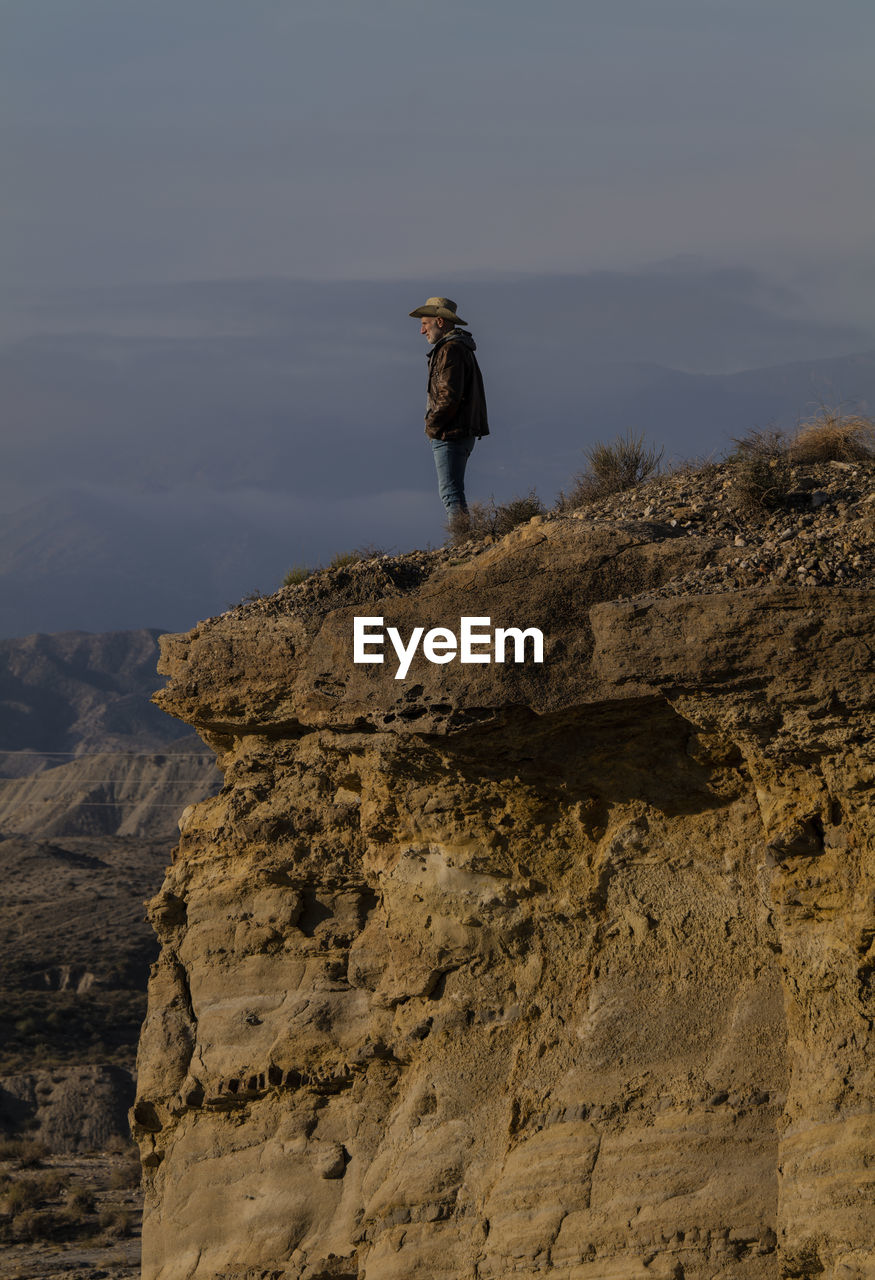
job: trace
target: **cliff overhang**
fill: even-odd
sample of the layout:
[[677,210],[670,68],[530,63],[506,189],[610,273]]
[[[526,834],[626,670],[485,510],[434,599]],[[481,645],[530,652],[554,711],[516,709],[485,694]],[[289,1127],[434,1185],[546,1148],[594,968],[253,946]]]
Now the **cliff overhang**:
[[[218,1277],[358,1278],[558,1276],[562,1278],[863,1276],[872,1263],[866,1166],[872,1143],[872,815],[875,618],[866,586],[708,588],[708,572],[727,552],[718,538],[649,521],[536,520],[491,547],[436,558],[417,571],[380,559],[249,604],[163,642],[161,707],[194,726],[215,749],[226,778],[223,792],[184,814],[180,847],[151,915],[162,942],[143,1033],[135,1123],[149,1177],[143,1265],[147,1280]],[[544,634],[544,663],[436,664],[418,654],[402,682],[392,666],[353,663],[354,617],[379,616],[404,634],[487,614],[497,626],[538,627]],[[677,589],[692,573],[703,589]]]

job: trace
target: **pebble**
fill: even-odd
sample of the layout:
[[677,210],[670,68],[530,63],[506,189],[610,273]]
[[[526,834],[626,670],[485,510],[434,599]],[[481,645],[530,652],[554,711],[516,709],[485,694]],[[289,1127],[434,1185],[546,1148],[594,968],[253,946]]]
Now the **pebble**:
[[[875,467],[874,460],[852,464],[826,463],[794,467],[791,477],[792,493],[786,505],[775,510],[740,507],[737,497],[737,470],[732,462],[709,464],[699,470],[658,477],[632,489],[566,513],[548,512],[533,522],[544,526],[571,519],[582,524],[623,526],[643,521],[670,527],[691,541],[701,540],[706,562],[646,594],[650,597],[706,594],[779,585],[812,588],[870,589],[875,587]],[[343,571],[321,571],[300,585],[238,605],[231,614],[294,612],[318,614],[339,591],[357,600],[375,594],[401,594],[416,587],[441,566],[476,558],[495,538],[432,550],[373,556]]]
[[[638,489],[580,509],[593,524],[644,518],[667,524],[682,498],[688,505],[687,536],[709,538],[708,563],[647,594],[658,596],[705,593],[791,583],[801,587],[872,588],[875,584],[875,521],[871,510],[875,499],[875,458],[871,462],[837,465],[829,463],[795,467],[792,482],[794,495],[792,508],[741,510],[733,504],[733,463],[719,463],[683,477],[657,477]],[[712,550],[714,538],[721,542],[723,550]]]

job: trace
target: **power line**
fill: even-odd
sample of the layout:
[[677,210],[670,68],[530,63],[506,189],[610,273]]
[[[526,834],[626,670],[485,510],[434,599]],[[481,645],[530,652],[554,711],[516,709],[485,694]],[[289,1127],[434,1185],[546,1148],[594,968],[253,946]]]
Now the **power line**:
[[[135,801],[113,802],[92,802],[82,801],[70,807],[74,809],[85,807],[108,807],[116,809],[125,807],[129,808],[140,807],[146,804],[149,808],[166,807],[181,812],[180,805],[163,802]],[[203,801],[191,802],[194,803],[203,803]],[[205,799],[214,798],[212,797],[206,797]]]
[[[186,779],[156,780],[152,782],[145,780],[118,778],[84,778],[79,780],[79,785],[83,786],[94,785],[135,785],[167,787],[165,786],[203,784],[205,780],[199,776]],[[0,782],[6,781],[22,783],[37,783],[42,779],[46,779],[45,773],[20,776],[0,776]]]
[[101,758],[108,756],[131,758],[153,759],[157,757],[170,758],[177,760],[187,759],[206,760],[215,760],[215,756],[211,754],[200,754],[178,753],[167,750],[156,750],[152,752],[120,752],[109,750],[99,752],[83,753],[59,751],[48,751],[25,749],[6,749],[0,748],[0,756],[53,757],[61,757],[77,759]]

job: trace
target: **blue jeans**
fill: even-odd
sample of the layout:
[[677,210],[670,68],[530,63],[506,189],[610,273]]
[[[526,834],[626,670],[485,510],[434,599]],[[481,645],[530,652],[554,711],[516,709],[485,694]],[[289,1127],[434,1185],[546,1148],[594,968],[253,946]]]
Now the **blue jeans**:
[[435,439],[431,441],[438,479],[439,494],[449,518],[459,511],[466,512],[467,506],[464,489],[464,480],[466,464],[475,444],[475,437],[467,437],[459,440],[445,441]]

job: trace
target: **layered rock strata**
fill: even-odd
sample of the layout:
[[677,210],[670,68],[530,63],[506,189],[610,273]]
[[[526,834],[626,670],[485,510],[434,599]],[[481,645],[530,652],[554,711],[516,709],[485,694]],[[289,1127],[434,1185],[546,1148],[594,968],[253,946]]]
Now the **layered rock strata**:
[[[672,597],[663,585],[712,561],[714,541],[650,523],[602,525],[572,519],[533,523],[496,545],[417,574],[378,561],[250,606],[164,641],[162,707],[196,728],[215,749],[226,781],[222,793],[186,812],[174,863],[150,912],[161,942],[140,1049],[135,1125],[147,1174],[145,1280],[470,1280],[546,1276],[568,1280],[765,1280],[872,1276],[872,1049],[873,915],[872,814],[875,621],[870,591],[838,588],[775,588]],[[353,664],[353,618],[367,614],[398,628],[452,626],[465,614],[544,631],[544,663],[431,664],[418,653],[405,680],[394,679],[395,663]]]

